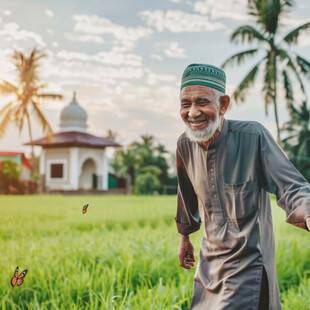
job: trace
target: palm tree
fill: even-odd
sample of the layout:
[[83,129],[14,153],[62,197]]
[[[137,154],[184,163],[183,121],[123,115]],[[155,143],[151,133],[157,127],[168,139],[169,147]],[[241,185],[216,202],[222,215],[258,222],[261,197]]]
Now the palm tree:
[[128,146],[127,150],[121,149],[116,150],[113,161],[112,160],[111,165],[115,171],[116,174],[121,177],[128,177],[127,182],[127,188],[130,193],[132,192],[133,187],[135,184],[135,177],[136,171],[140,166],[140,159],[137,155],[136,149],[133,149],[129,147]]
[[291,104],[290,109],[291,119],[283,125],[282,132],[287,134],[286,138],[282,140],[284,149],[287,153],[289,157],[292,162],[296,167],[304,176],[310,182],[310,112],[305,101],[304,101],[300,109],[295,108],[293,104]]
[[282,18],[293,4],[293,0],[248,0],[249,14],[253,16],[256,22],[255,26],[249,25],[245,25],[241,26],[234,31],[231,36],[231,41],[235,43],[241,42],[256,43],[259,45],[255,48],[251,48],[233,55],[226,60],[222,65],[223,69],[226,65],[235,63],[240,64],[249,58],[263,53],[263,57],[255,64],[242,80],[233,93],[232,98],[237,101],[244,101],[245,97],[245,91],[252,86],[260,69],[264,70],[264,85],[262,91],[264,95],[265,107],[265,112],[268,116],[268,106],[273,104],[275,118],[277,129],[278,141],[280,141],[280,130],[277,101],[278,95],[277,82],[281,81],[284,87],[285,94],[289,86],[291,98],[286,97],[287,100],[290,99],[294,100],[294,95],[292,87],[292,78],[299,84],[299,90],[306,99],[306,95],[304,86],[300,73],[308,74],[310,69],[310,62],[303,57],[295,53],[291,53],[287,48],[297,43],[300,33],[310,28],[310,22],[303,24],[291,31],[281,38],[279,34],[280,23]]
[[108,129],[106,135],[102,138],[104,138],[108,140],[116,142],[117,138],[120,135],[116,132],[118,131],[114,131],[110,129]]
[[[15,66],[17,73],[17,84],[16,86],[5,80],[0,80],[0,94],[5,95],[14,95],[14,99],[6,104],[0,111],[0,116],[3,116],[0,125],[0,139],[4,134],[10,121],[18,125],[19,133],[21,133],[25,121],[27,122],[30,141],[33,141],[30,116],[32,111],[40,123],[44,133],[45,131],[50,138],[52,135],[52,130],[48,122],[40,110],[40,105],[47,100],[53,100],[62,99],[62,95],[41,92],[47,85],[39,83],[38,68],[39,70],[39,61],[47,55],[34,48],[28,57],[23,52],[15,51],[12,57],[12,62]],[[32,154],[31,154],[33,160],[34,154],[33,145],[31,146]]]

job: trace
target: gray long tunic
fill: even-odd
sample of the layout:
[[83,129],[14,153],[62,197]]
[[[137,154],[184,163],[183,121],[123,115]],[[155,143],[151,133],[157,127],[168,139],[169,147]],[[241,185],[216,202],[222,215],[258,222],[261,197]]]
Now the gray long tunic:
[[218,137],[206,148],[198,143],[190,141],[184,132],[179,138],[177,145],[177,167],[179,184],[176,223],[180,234],[187,235],[199,229],[201,220],[204,224],[204,232],[200,250],[199,259],[194,279],[194,288],[191,306],[193,310],[258,309],[262,271],[265,267],[269,283],[269,309],[277,310],[281,308],[275,265],[275,256],[274,237],[269,192],[276,195],[278,205],[286,211],[286,221],[296,226],[306,229],[305,218],[310,215],[310,185],[290,162],[267,130],[260,123],[229,120],[224,120],[222,130]]

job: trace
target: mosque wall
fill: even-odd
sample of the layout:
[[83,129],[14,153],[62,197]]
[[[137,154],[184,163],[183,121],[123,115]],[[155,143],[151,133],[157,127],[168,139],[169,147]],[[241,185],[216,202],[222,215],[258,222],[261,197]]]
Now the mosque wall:
[[[50,190],[71,189],[70,182],[70,157],[69,148],[59,148],[55,149],[45,149],[45,159],[44,161],[45,165],[43,168],[45,172],[45,183],[46,189]],[[62,170],[61,168],[62,165]]]

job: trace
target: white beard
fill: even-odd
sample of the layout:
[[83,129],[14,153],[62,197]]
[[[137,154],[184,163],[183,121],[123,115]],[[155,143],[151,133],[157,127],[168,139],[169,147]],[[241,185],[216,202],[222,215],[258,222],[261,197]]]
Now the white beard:
[[205,142],[212,138],[215,132],[219,127],[221,123],[221,119],[218,113],[217,116],[214,122],[213,123],[210,119],[208,126],[203,130],[199,131],[195,131],[191,129],[189,125],[186,125],[186,134],[189,139],[195,142]]

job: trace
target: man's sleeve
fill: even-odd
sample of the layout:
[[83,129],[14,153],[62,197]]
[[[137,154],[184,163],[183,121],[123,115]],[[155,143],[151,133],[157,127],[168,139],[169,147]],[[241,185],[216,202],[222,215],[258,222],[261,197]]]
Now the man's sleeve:
[[177,157],[177,168],[178,184],[177,207],[177,213],[175,219],[177,227],[179,233],[183,235],[187,235],[198,230],[199,230],[201,223],[198,206],[197,196],[194,190],[190,180],[187,174],[183,161],[177,149],[176,159]]
[[277,143],[275,141],[267,129],[263,129],[260,134],[260,154],[261,186],[267,191],[276,195],[277,203],[286,213],[286,222],[304,229],[308,230],[306,224],[306,218],[310,216],[310,186],[306,179],[302,176],[292,163],[291,163]]

